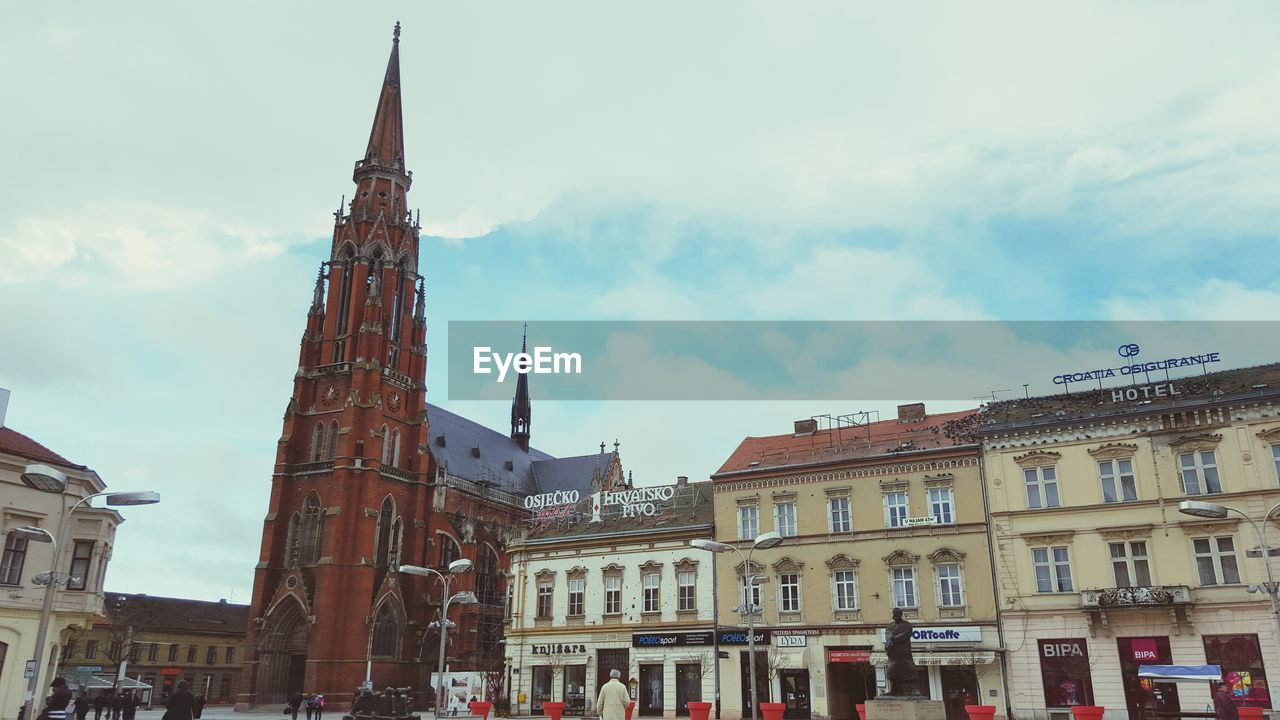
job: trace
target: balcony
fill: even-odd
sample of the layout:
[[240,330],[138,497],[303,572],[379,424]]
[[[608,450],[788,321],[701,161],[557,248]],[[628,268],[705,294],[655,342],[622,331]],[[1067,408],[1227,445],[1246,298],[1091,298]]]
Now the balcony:
[[1192,602],[1190,587],[1183,585],[1171,586],[1151,586],[1123,587],[1081,591],[1081,608],[1089,618],[1091,634],[1096,636],[1100,630],[1104,634],[1110,634],[1108,613],[1129,610],[1167,610],[1172,634],[1177,635],[1184,628],[1190,630]]

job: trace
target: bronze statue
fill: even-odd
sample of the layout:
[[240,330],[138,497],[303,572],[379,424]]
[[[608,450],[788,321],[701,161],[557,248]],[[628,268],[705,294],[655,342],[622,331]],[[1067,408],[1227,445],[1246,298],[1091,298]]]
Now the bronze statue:
[[888,695],[895,696],[915,696],[919,694],[916,685],[918,676],[913,659],[911,644],[913,627],[910,622],[903,619],[901,608],[895,608],[892,613],[892,620],[886,628],[885,649],[887,660],[886,677],[889,682]]

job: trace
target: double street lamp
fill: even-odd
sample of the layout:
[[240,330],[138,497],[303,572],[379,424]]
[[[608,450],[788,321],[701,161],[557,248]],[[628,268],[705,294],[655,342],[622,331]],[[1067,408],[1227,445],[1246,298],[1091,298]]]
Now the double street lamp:
[[67,519],[75,510],[97,497],[105,497],[106,506],[118,507],[154,504],[160,501],[159,493],[152,491],[118,492],[101,492],[88,495],[80,499],[69,508],[65,508],[65,495],[68,485],[66,474],[51,466],[43,464],[29,464],[19,476],[25,485],[38,491],[62,496],[63,511],[59,518],[57,530],[53,533],[38,527],[22,527],[13,531],[18,537],[30,541],[51,543],[53,551],[48,583],[45,588],[33,659],[33,669],[28,682],[22,717],[30,719],[35,698],[39,690],[40,672],[56,588],[59,583],[58,570],[60,548],[65,547]]
[[[755,536],[751,547],[745,555],[734,545],[701,538],[690,541],[690,547],[716,553],[735,552],[742,559],[745,584],[741,609],[747,615],[747,626],[749,657],[749,677],[752,720],[758,720],[758,706],[756,656],[753,614],[761,607],[752,602],[756,594],[758,586],[768,582],[767,576],[754,574],[751,558],[755,550],[765,550],[775,547],[783,542],[782,536],[776,530]],[[716,658],[717,668],[720,660]]]
[[1179,512],[1190,516],[1214,519],[1222,519],[1227,517],[1228,513],[1234,512],[1244,518],[1253,528],[1260,542],[1260,548],[1245,551],[1248,557],[1262,557],[1267,579],[1266,585],[1249,586],[1249,592],[1265,592],[1268,596],[1275,628],[1277,642],[1280,642],[1280,609],[1277,604],[1277,594],[1280,590],[1280,586],[1276,582],[1272,572],[1271,559],[1272,551],[1280,548],[1273,548],[1267,544],[1267,527],[1272,517],[1280,507],[1280,502],[1273,506],[1265,513],[1261,520],[1261,525],[1242,511],[1232,507],[1200,501],[1186,500],[1180,503]]
[[448,618],[448,612],[451,604],[477,604],[479,599],[473,591],[465,591],[450,595],[450,585],[455,576],[473,570],[473,561],[466,559],[458,559],[450,563],[444,573],[434,569],[415,565],[402,565],[397,569],[402,573],[423,577],[437,577],[443,584],[443,603],[439,622],[432,622],[429,627],[438,625],[440,632],[440,639],[435,704],[435,717],[442,717],[442,704],[445,698],[444,691],[444,678],[446,654],[446,645],[448,630],[453,624]]

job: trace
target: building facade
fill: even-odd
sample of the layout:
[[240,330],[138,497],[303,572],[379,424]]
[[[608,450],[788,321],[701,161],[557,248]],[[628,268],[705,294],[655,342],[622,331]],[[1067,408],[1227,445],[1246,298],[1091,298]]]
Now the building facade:
[[615,485],[574,502],[547,505],[525,537],[511,544],[512,597],[511,616],[506,638],[513,715],[544,715],[543,702],[564,701],[566,715],[595,715],[595,695],[615,668],[632,691],[638,717],[688,717],[687,702],[712,701],[715,694],[715,655],[723,643],[744,642],[745,638],[719,637],[714,628],[715,557],[690,547],[690,540],[712,536],[713,506],[710,482],[643,488]]
[[[749,567],[735,554],[722,554],[718,574],[720,624],[744,624],[749,609],[765,647],[757,651],[757,695],[787,704],[786,718],[856,719],[855,706],[884,691],[883,629],[897,606],[916,627],[914,645],[921,692],[946,703],[948,718],[965,718],[964,705],[977,701],[1005,708],[999,637],[980,477],[978,445],[960,437],[972,421],[973,412],[928,415],[922,404],[900,406],[897,419],[882,421],[865,415],[837,418],[820,427],[817,419],[797,421],[791,434],[745,438],[715,475],[716,539],[748,552],[755,536],[774,530],[786,538],[781,546],[752,553]],[[750,717],[748,651],[739,647],[721,662],[721,700],[724,718]],[[744,579],[751,574],[764,574],[769,582],[749,592]]]
[[1257,522],[1280,501],[1280,366],[1266,366],[1144,385],[995,403],[985,408],[977,433],[983,445],[984,465],[1015,715],[1029,720],[1068,716],[1071,704],[1105,705],[1108,719],[1140,718],[1152,711],[1168,713],[1212,711],[1212,686],[1155,682],[1138,677],[1139,667],[1147,664],[1220,665],[1239,704],[1274,709],[1270,684],[1280,669],[1280,647],[1266,594],[1248,590],[1267,579],[1263,561],[1247,555],[1259,542],[1249,521],[1234,512],[1217,519],[1180,513],[1182,501],[1204,501],[1231,507]]
[[[56,536],[65,523],[65,541],[57,552],[56,573],[71,578],[56,589],[46,646],[40,653],[38,687],[47,692],[60,651],[78,629],[90,627],[103,608],[103,582],[114,544],[116,529],[123,519],[115,510],[82,506],[69,515],[66,510],[85,497],[105,490],[105,484],[92,469],[72,462],[5,424],[9,392],[0,390],[0,528],[5,543],[0,562],[0,720],[16,718],[26,696],[27,680],[23,667],[35,656],[35,645],[46,584],[35,582],[43,573],[44,578],[55,564],[53,544],[23,540],[12,531],[33,525]],[[30,463],[50,464],[65,473],[69,483],[62,495],[44,493],[24,485],[19,476]]]
[[92,677],[114,679],[120,674],[151,687],[138,694],[143,703],[161,705],[180,680],[186,680],[196,694],[204,694],[209,704],[232,704],[241,686],[249,606],[222,601],[214,602],[114,593],[105,593],[104,614],[88,628],[71,633],[61,650],[59,674],[82,685]]

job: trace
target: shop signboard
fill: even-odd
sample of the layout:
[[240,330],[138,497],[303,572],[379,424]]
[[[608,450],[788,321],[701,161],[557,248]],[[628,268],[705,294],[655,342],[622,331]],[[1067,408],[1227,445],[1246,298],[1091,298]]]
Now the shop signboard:
[[714,645],[714,635],[710,630],[701,632],[637,633],[633,634],[633,648],[664,647],[709,646]]
[[827,663],[869,663],[871,659],[871,650],[855,650],[827,649]]
[[[733,630],[720,630],[719,644],[724,645],[736,645],[745,646],[749,645],[748,632],[744,629],[737,629]],[[756,645],[769,645],[772,634],[770,630],[757,628],[754,632],[755,636],[754,640]]]
[[777,647],[806,647],[808,636],[804,635],[782,635],[775,638]]
[[[980,626],[916,626],[912,632],[912,642],[917,643],[937,643],[941,644],[954,643],[973,643],[982,641],[982,632]],[[881,628],[879,636],[882,643],[885,637],[885,631]]]
[[539,655],[580,654],[586,651],[586,644],[558,643],[547,643],[545,644],[532,644],[532,654]]

